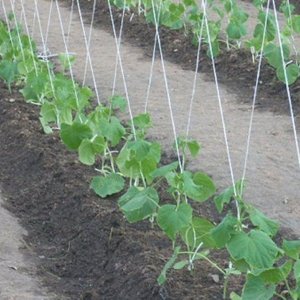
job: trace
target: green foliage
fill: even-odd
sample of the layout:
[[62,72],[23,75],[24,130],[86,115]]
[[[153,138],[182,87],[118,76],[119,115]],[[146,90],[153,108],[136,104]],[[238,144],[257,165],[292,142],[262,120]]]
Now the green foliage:
[[95,192],[98,195],[103,198],[117,193],[123,190],[125,183],[123,177],[118,174],[112,173],[105,177],[97,176],[96,175],[93,179],[91,183],[91,187]]
[[135,187],[131,187],[118,201],[120,208],[126,217],[129,222],[132,223],[143,220],[147,218],[152,216],[156,211],[158,207],[159,197],[157,192],[154,188],[150,187],[141,190]]
[[170,239],[175,240],[176,234],[180,232],[183,228],[187,227],[192,220],[192,209],[190,205],[183,203],[177,206],[169,204],[164,205],[159,208],[158,213],[157,220],[158,224]]
[[0,62],[0,78],[4,80],[8,86],[10,93],[11,91],[11,85],[15,80],[18,73],[17,63],[13,61],[5,60],[4,60]]

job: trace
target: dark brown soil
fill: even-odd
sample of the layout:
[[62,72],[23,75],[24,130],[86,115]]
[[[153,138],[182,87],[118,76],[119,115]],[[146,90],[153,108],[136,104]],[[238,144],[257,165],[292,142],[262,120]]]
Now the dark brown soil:
[[[224,48],[222,52],[216,59],[216,67],[219,81],[238,94],[242,89],[245,97],[239,101],[252,101],[253,88],[255,84],[257,71],[257,63],[253,64],[251,54],[249,50],[241,49],[233,49],[228,51]],[[182,31],[173,31],[161,26],[160,34],[164,56],[169,61],[179,64],[185,69],[194,70],[195,66],[197,51],[197,46],[192,44],[192,37],[186,34]],[[260,79],[258,108],[279,113],[290,114],[289,109],[285,84],[284,84],[277,79],[274,69],[264,61],[262,67]],[[146,56],[150,58],[152,55],[155,32],[155,28],[144,21],[144,18],[135,14],[133,18],[128,12],[125,16],[123,31],[123,37],[125,41],[144,49]],[[95,18],[95,24],[112,33],[112,29],[109,11],[105,1],[97,1],[97,12]],[[199,71],[204,72],[213,78],[211,60],[206,54],[207,47],[203,46],[201,52],[200,58]],[[294,109],[294,115],[300,113],[300,81],[299,79],[290,87]],[[85,12],[87,22],[89,23],[92,9],[92,1],[81,1],[81,5]],[[122,13],[118,10],[114,10],[114,15],[115,25],[118,30]],[[159,55],[158,49],[156,54]]]
[[[1,190],[8,199],[8,208],[21,219],[22,225],[30,232],[26,240],[28,245],[36,253],[39,272],[44,279],[45,284],[55,292],[68,296],[72,299],[205,299],[222,299],[222,277],[219,283],[213,281],[211,274],[219,274],[203,261],[192,275],[187,271],[171,272],[167,284],[163,287],[158,286],[156,279],[166,261],[171,254],[171,244],[157,228],[151,229],[150,223],[144,222],[130,226],[123,218],[117,207],[116,199],[99,199],[89,189],[89,183],[94,171],[79,164],[75,154],[67,151],[56,135],[44,135],[39,124],[37,107],[25,103],[18,93],[9,94],[6,88],[0,83],[0,174]],[[215,213],[210,203],[198,208],[200,214],[214,217]],[[226,257],[219,253],[216,258],[221,265],[225,265]],[[240,290],[239,282],[232,282],[231,289]]]

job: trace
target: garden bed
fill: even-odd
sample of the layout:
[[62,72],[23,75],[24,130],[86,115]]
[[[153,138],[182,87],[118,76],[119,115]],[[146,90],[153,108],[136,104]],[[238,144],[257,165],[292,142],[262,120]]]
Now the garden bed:
[[[144,221],[137,225],[129,225],[122,216],[117,205],[118,195],[104,199],[96,198],[89,190],[89,183],[94,174],[91,170],[79,164],[78,157],[63,149],[57,132],[50,136],[44,135],[39,124],[39,113],[36,109],[25,104],[18,93],[8,94],[5,87],[1,85],[0,138],[1,147],[0,178],[4,192],[9,200],[8,206],[21,220],[30,233],[27,239],[28,247],[33,249],[38,257],[38,266],[47,286],[51,286],[53,290],[74,299],[222,299],[223,276],[203,261],[196,263],[196,270],[191,273],[186,270],[181,272],[171,271],[166,284],[160,288],[156,280],[166,262],[171,255],[171,243],[156,227],[152,228],[150,222]],[[222,82],[234,89],[249,87],[250,92],[254,82],[256,69],[254,65],[249,64],[247,53],[240,50],[226,53],[226,60],[222,56],[217,59],[218,70],[221,75]],[[169,60],[180,61],[185,68],[192,68],[196,49],[189,46],[190,39],[181,34],[163,30],[162,33],[166,52]],[[272,102],[263,103],[262,107],[280,112],[287,112],[287,106],[281,99],[286,87],[277,81],[271,68],[264,64],[263,73],[271,81],[263,81],[262,90],[268,100],[271,94],[265,90],[265,86],[275,89],[277,102]],[[153,39],[154,31],[146,23],[139,22],[136,27],[139,33],[134,39],[142,43],[148,54],[152,53],[152,45],[144,40]],[[192,206],[199,216],[208,217],[218,224],[224,215],[217,214],[211,200],[205,204]],[[228,259],[224,252],[216,251],[213,257],[223,269]],[[232,277],[229,292],[233,290],[240,291],[243,278]],[[159,189],[162,204],[168,203],[169,197],[165,191],[165,186],[161,185]],[[201,66],[206,73],[212,65],[204,54]],[[292,87],[294,101],[297,105],[297,82]],[[169,153],[164,155],[163,164],[171,162]],[[107,7],[100,7],[104,14],[107,14]],[[245,60],[243,65],[239,59],[244,56]],[[109,19],[103,26],[109,26]],[[71,145],[62,137],[67,146]],[[281,292],[282,284],[276,291]],[[144,28],[143,39],[140,35]],[[133,42],[133,36],[127,40]],[[128,19],[128,25],[133,25]],[[254,228],[261,225],[256,223]],[[285,238],[290,236],[284,233]],[[16,91],[18,86],[13,86]],[[253,231],[259,234],[259,230]]]
[[[117,205],[117,198],[99,199],[89,188],[89,182],[94,174],[90,168],[82,166],[77,159],[77,155],[67,151],[60,141],[58,135],[44,135],[39,122],[39,113],[36,107],[26,104],[19,93],[10,94],[1,82],[0,87],[0,127],[0,175],[1,189],[8,199],[7,206],[21,220],[21,224],[30,232],[25,241],[36,254],[39,273],[44,280],[45,285],[56,292],[75,299],[222,299],[222,276],[214,269],[204,262],[198,265],[193,273],[186,271],[172,271],[165,286],[159,287],[156,280],[163,266],[171,254],[171,242],[156,228],[152,229],[149,222],[130,225],[122,216]],[[204,216],[217,217],[212,201],[198,207],[199,213]],[[215,257],[222,266],[226,260],[226,254],[220,253]],[[232,289],[239,290],[242,285],[233,281],[230,285]],[[220,281],[216,280],[220,275]]]
[[[216,68],[219,81],[224,84],[235,93],[239,94],[242,88],[244,97],[239,98],[242,102],[247,101],[252,101],[253,88],[255,84],[257,69],[257,62],[253,65],[251,53],[248,49],[233,49],[227,51],[224,42],[222,51],[220,55],[216,57]],[[260,78],[259,93],[258,98],[260,99],[256,104],[258,109],[265,110],[269,110],[276,113],[290,114],[285,84],[281,82],[277,79],[275,70],[263,59]],[[185,34],[183,30],[171,30],[164,27],[160,27],[160,34],[163,52],[165,59],[180,65],[185,69],[194,71],[197,53],[197,46],[192,44],[192,37]],[[147,58],[152,56],[155,33],[155,27],[145,22],[144,17],[128,13],[125,14],[122,38],[127,42],[143,49]],[[112,32],[111,20],[108,7],[106,1],[98,1],[96,6],[95,25]],[[213,79],[211,59],[206,55],[207,47],[204,45],[201,50],[200,61],[198,70],[207,74],[209,78]],[[294,108],[294,114],[297,115],[300,110],[300,80],[298,80],[290,87]],[[87,23],[90,23],[93,2],[81,1],[81,6],[85,13]],[[120,25],[122,14],[120,10],[113,9],[114,19],[117,32]],[[157,48],[156,56],[159,57],[159,52]]]

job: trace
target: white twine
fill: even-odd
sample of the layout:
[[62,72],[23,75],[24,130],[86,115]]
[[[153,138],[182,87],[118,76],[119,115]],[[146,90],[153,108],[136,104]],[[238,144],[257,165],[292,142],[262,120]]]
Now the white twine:
[[274,13],[276,26],[280,50],[282,62],[283,71],[284,71],[285,84],[287,93],[291,119],[292,123],[294,137],[297,155],[299,167],[300,169],[300,154],[298,138],[297,133],[296,124],[294,114],[293,107],[290,90],[288,83],[288,79],[285,62],[284,58],[284,54],[282,42],[280,35],[280,30],[277,12],[276,8],[276,4],[274,0],[272,0],[274,9]]
[[109,0],[107,2],[108,4],[110,15],[113,32],[114,36],[117,53],[123,82],[128,109],[129,114],[131,123],[132,131],[134,138],[135,140],[136,138],[136,131],[133,120],[133,116],[131,106],[127,85],[124,71],[123,64],[120,52],[120,48],[118,42],[114,21],[111,5]]
[[100,103],[100,99],[97,84],[96,80],[93,66],[91,57],[90,50],[86,34],[83,21],[82,12],[80,6],[79,0],[77,0],[78,14],[79,12],[80,21],[84,39],[85,46],[86,48],[86,52],[90,67],[92,76],[92,79],[96,96],[97,102],[99,105]]

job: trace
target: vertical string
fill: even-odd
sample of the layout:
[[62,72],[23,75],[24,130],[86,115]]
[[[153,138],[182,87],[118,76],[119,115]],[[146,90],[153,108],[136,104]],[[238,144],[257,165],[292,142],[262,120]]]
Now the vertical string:
[[204,18],[202,18],[201,23],[200,32],[198,38],[198,44],[196,62],[195,71],[194,75],[192,91],[189,108],[188,119],[186,131],[186,138],[188,138],[191,124],[191,120],[193,105],[195,96],[197,79],[198,75],[198,72],[200,57],[201,48],[203,31],[204,25]]
[[[166,93],[167,95],[167,100],[169,108],[170,115],[172,128],[174,137],[175,139],[175,147],[177,155],[179,167],[181,172],[184,172],[181,159],[180,155],[179,146],[177,138],[177,134],[174,117],[173,112],[172,103],[169,89],[167,76],[166,71],[163,54],[162,49],[160,36],[158,26],[158,21],[155,9],[154,0],[151,0],[155,25],[155,28],[157,37],[157,41],[159,49],[162,67]],[[161,2],[163,0],[160,0],[160,4]]]
[[[218,101],[221,119],[223,130],[223,132],[226,148],[227,157],[229,166],[231,179],[234,192],[234,195],[237,196],[237,192],[235,184],[235,180],[233,170],[230,152],[226,126],[223,108],[218,79],[213,52],[210,33],[209,28],[206,9],[206,3],[202,0],[203,16],[204,20],[205,18],[205,23],[207,34],[209,46],[209,49],[211,56],[212,65],[215,83]],[[238,205],[237,201],[235,205]],[[239,208],[238,211],[239,213]]]
[[79,0],[77,0],[78,14],[79,12],[80,21],[83,34],[86,51],[90,67],[92,75],[92,78],[96,96],[97,102],[99,105],[100,103],[100,99],[97,84],[94,72],[91,55],[90,54],[89,44],[88,43],[84,26],[82,14],[80,5]]
[[136,139],[136,132],[133,120],[133,115],[132,113],[130,100],[127,86],[122,60],[120,52],[120,48],[118,42],[118,40],[115,27],[114,20],[112,12],[112,8],[110,2],[110,0],[107,1],[108,4],[110,15],[113,32],[115,41],[116,49],[118,57],[120,68],[121,73],[123,81],[125,93],[125,95],[128,107],[129,114],[131,122],[132,131],[135,141]]
[[286,91],[287,93],[291,119],[296,149],[299,167],[300,169],[300,154],[298,138],[297,133],[296,124],[294,114],[293,106],[288,82],[288,77],[286,67],[282,42],[280,34],[280,30],[277,12],[276,8],[276,4],[274,0],[272,0],[274,9],[274,13],[276,26],[280,50],[284,75],[285,81]]
[[[126,5],[126,1],[124,0],[124,4],[123,7],[121,20],[119,34],[118,41],[119,49],[121,49],[121,43],[123,28],[125,12]],[[113,83],[112,91],[112,95],[114,95],[115,91],[117,78],[118,66],[119,58],[118,60],[118,55],[116,55],[115,67]]]
[[[242,176],[242,182],[244,182],[246,175],[247,166],[249,155],[251,136],[252,132],[254,115],[255,107],[257,96],[259,82],[260,78],[262,61],[263,57],[263,51],[265,43],[267,27],[269,12],[270,0],[268,0],[267,4],[266,11],[264,26],[262,42],[260,52],[258,67],[256,77],[256,79],[254,91],[252,102],[251,112],[249,125],[248,132],[246,148],[244,164]],[[244,185],[242,183],[241,190],[241,195],[243,192]]]
[[[96,0],[94,0],[93,4],[92,15],[89,31],[88,38],[88,47],[89,49],[91,44],[92,32],[94,23],[94,19],[96,10]],[[83,79],[83,85],[85,85],[87,73],[88,61],[88,57],[86,54],[85,63]]]

